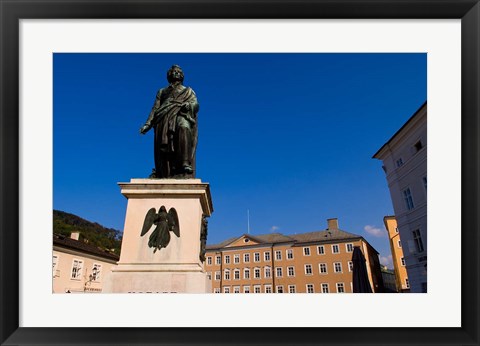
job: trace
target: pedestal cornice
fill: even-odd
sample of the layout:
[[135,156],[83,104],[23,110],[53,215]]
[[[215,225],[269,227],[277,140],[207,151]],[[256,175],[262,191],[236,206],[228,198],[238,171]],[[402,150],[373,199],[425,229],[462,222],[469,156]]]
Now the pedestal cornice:
[[199,197],[205,215],[210,216],[213,211],[213,207],[209,185],[208,183],[204,183],[199,179],[131,179],[131,182],[119,182],[118,184],[121,189],[121,193],[126,197],[130,199],[139,198],[158,198],[158,196],[172,198],[182,198]]

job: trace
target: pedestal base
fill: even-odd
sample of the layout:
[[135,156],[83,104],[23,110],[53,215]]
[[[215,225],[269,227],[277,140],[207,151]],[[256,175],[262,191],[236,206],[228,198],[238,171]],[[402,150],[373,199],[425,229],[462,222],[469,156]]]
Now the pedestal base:
[[[211,280],[207,278],[204,268],[204,264],[200,258],[202,248],[201,243],[202,219],[211,215],[213,210],[210,196],[209,185],[197,179],[132,179],[130,183],[119,183],[123,195],[128,198],[127,208],[120,260],[113,270],[108,281],[104,283],[104,292],[119,293],[207,293],[211,292]],[[167,246],[156,251],[149,246],[149,237],[155,229],[155,224],[142,237],[141,233],[146,215],[152,207],[157,213],[162,205],[167,211],[174,207],[178,215],[180,237],[170,232],[171,238]]]

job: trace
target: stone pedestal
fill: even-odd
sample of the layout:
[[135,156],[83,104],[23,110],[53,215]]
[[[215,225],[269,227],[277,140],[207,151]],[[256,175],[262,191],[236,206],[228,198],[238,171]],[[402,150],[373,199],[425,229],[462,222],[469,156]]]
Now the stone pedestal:
[[[213,211],[211,197],[208,183],[202,183],[200,179],[133,179],[128,183],[119,183],[122,193],[128,200],[120,260],[110,276],[110,280],[104,283],[104,292],[123,293],[211,293],[211,281],[207,279],[204,264],[200,259],[201,243],[200,238],[203,216],[209,217]],[[175,207],[179,218],[180,238],[170,231],[171,239],[166,247],[156,251],[148,246],[149,237],[155,228],[155,224],[143,237],[141,233],[146,214],[153,207],[158,212],[161,206],[165,206],[167,211]]]

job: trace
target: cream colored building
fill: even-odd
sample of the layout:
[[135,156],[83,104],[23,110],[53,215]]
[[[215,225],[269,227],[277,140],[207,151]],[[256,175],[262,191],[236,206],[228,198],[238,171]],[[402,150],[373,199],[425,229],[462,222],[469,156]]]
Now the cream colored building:
[[395,276],[396,290],[399,292],[410,292],[410,287],[403,250],[403,246],[401,240],[399,231],[397,226],[397,222],[394,216],[384,216],[384,223],[388,233],[390,246],[391,250]]
[[328,219],[328,229],[322,231],[290,235],[275,233],[260,235],[255,235],[244,234],[215,245],[208,245],[206,251],[206,260],[205,269],[212,280],[212,289],[214,293],[352,293],[352,255],[354,246],[359,246],[366,258],[370,283],[374,292],[383,292],[383,284],[378,256],[378,252],[361,236],[346,232],[339,229],[337,219]]
[[53,240],[52,293],[98,293],[102,292],[103,283],[111,273],[111,269],[115,266],[119,258],[118,256],[108,251],[102,250],[83,241],[78,240],[79,233],[73,232],[71,237],[67,237],[54,234]]
[[411,293],[427,292],[427,103],[425,102],[399,130],[375,153],[373,157],[382,161],[389,189],[401,239]]

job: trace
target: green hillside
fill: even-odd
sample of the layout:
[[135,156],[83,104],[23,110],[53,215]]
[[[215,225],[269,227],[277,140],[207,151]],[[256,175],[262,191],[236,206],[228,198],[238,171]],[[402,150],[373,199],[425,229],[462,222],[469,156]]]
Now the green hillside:
[[106,228],[99,224],[94,222],[91,222],[73,214],[68,213],[61,211],[53,210],[53,233],[64,235],[69,237],[72,232],[80,232],[80,240],[88,239],[88,243],[104,249],[113,249],[115,254],[120,254],[121,240],[122,235],[120,231],[110,228]]

